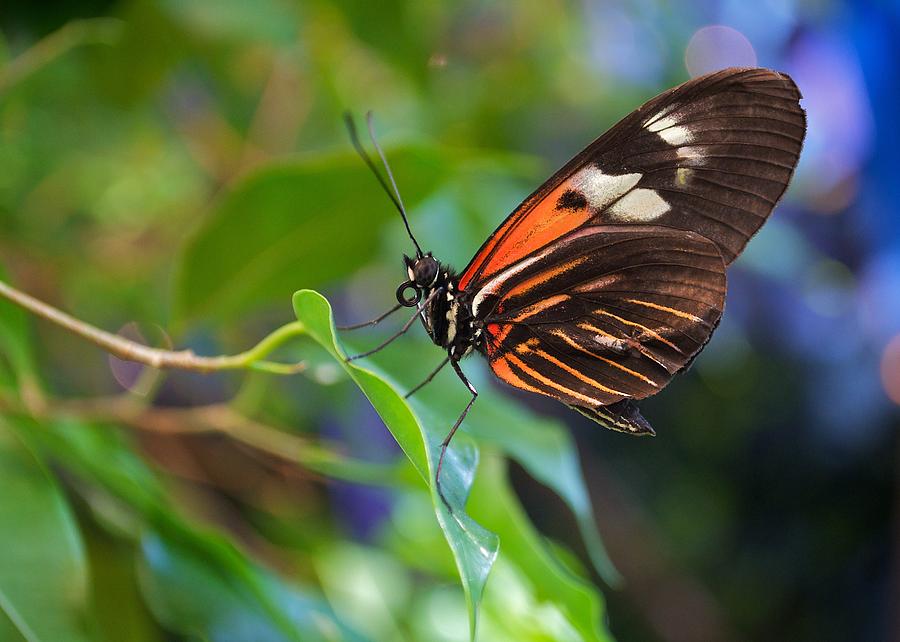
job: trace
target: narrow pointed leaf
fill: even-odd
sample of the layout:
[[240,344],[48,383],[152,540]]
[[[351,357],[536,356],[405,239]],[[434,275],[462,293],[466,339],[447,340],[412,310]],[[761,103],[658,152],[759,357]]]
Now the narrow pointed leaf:
[[370,401],[430,489],[437,518],[456,561],[469,607],[470,626],[473,636],[477,625],[477,610],[488,575],[498,553],[499,542],[495,534],[487,530],[466,514],[464,508],[477,467],[478,453],[474,444],[463,437],[455,439],[444,462],[441,479],[443,491],[453,507],[452,513],[445,507],[436,490],[434,470],[440,451],[440,444],[456,417],[444,415],[423,421],[396,391],[396,385],[383,374],[346,362],[335,335],[330,305],[319,293],[303,289],[294,295],[294,307],[297,317],[306,327],[309,334],[338,360]]

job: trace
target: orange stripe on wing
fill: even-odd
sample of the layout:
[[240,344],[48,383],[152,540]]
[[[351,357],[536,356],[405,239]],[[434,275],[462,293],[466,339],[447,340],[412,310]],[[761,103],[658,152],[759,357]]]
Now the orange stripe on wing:
[[626,343],[612,334],[611,334],[586,322],[578,323],[578,327],[595,333],[601,336],[609,338],[618,343]]
[[540,273],[524,281],[510,290],[506,296],[510,298],[522,295],[546,283],[556,276],[573,269],[582,263],[588,260],[589,256],[582,256],[563,264],[557,266]]
[[594,313],[599,314],[613,318],[626,325],[634,327],[640,328],[654,338],[667,345],[680,354],[684,354],[675,344],[669,341],[653,330],[635,322],[630,321],[601,309],[595,309]]
[[641,300],[628,298],[630,299],[624,299],[624,301],[662,311],[699,323],[706,324],[704,320],[692,314],[676,309],[651,302]]
[[517,316],[511,319],[512,322],[520,322],[556,305],[570,299],[569,295],[556,295],[526,307],[521,310]]
[[584,224],[593,216],[593,212],[588,208],[574,211],[570,210],[556,210],[555,205],[560,196],[568,189],[567,183],[563,183],[550,193],[523,217],[519,218],[503,240],[496,245],[496,252],[486,265],[481,275],[496,273],[539,248],[544,247]]
[[510,367],[507,355],[496,360],[490,362],[491,367],[496,376],[502,380],[514,386],[530,392],[534,392],[540,394],[546,394],[546,392],[529,384],[525,383],[522,379],[515,374]]
[[560,361],[543,350],[535,349],[540,345],[540,341],[536,338],[532,338],[516,346],[516,352],[523,354],[531,353],[570,373],[582,381],[600,390],[609,394],[625,397],[630,397],[631,395],[608,387],[600,383],[576,369]]
[[624,372],[642,380],[654,387],[658,387],[658,384],[644,375],[628,368],[621,364],[593,352],[585,348],[572,339],[561,330],[557,329],[552,331],[552,334],[564,340],[567,344],[576,349],[597,359],[601,360],[610,365]]
[[571,187],[570,182],[566,180],[536,202],[530,199],[525,201],[516,212],[507,219],[501,227],[497,229],[461,276],[459,286],[461,290],[465,290],[477,272],[482,280],[489,278],[535,251],[546,246],[589,221],[594,215],[593,211],[588,207],[577,210],[556,210],[556,204],[561,195]]
[[[509,354],[504,358],[521,370],[527,373],[529,376],[551,388],[559,391],[573,398],[579,399],[593,406],[601,405],[601,401],[579,392],[570,389],[546,377],[526,364],[521,359],[511,354]],[[547,391],[536,390],[530,386],[523,389],[537,391],[547,395]]]
[[500,346],[512,330],[513,326],[509,324],[503,324],[491,323],[486,326],[487,335],[490,335],[490,341],[487,342],[487,346],[489,354],[492,354],[496,348]]
[[605,392],[622,397],[630,397],[631,395],[608,387],[600,383],[576,369],[556,359],[546,352],[542,350],[535,350],[533,353],[573,375],[580,380]]

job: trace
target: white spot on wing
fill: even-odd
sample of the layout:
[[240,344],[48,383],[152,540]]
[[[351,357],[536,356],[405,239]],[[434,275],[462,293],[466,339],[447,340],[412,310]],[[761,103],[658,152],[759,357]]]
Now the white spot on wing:
[[704,158],[703,153],[695,147],[686,146],[688,147],[679,147],[676,151],[678,158],[682,160],[694,160],[702,162]]
[[676,169],[675,180],[676,184],[682,186],[686,186],[693,172],[692,167],[702,166],[706,160],[703,151],[695,146],[684,146],[677,148],[676,153],[679,163],[682,165]]
[[619,175],[606,175],[596,166],[590,165],[585,167],[570,178],[570,184],[572,188],[582,194],[592,209],[601,209],[621,197],[634,187],[643,175],[639,173],[635,173]]
[[670,210],[670,206],[655,190],[639,188],[633,190],[618,201],[609,209],[609,217],[617,221],[631,223],[641,223],[653,221]]
[[672,145],[682,145],[691,141],[693,137],[689,129],[681,126],[676,126],[656,132],[667,142]]
[[646,130],[656,133],[666,142],[671,145],[676,146],[691,142],[693,135],[687,127],[678,125],[674,118],[670,116],[666,116],[646,125]]
[[616,351],[625,351],[628,346],[624,341],[612,337],[596,334],[593,338],[596,343],[603,347]]

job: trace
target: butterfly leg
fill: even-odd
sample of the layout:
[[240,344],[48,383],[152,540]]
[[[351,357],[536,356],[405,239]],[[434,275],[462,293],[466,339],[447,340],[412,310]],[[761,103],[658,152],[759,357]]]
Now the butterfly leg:
[[405,400],[409,398],[415,393],[433,380],[433,379],[447,364],[450,360],[449,355],[427,376],[428,377],[404,395]]
[[386,312],[371,320],[366,322],[356,324],[341,326],[339,325],[335,327],[341,331],[348,331],[376,325],[389,316],[400,309],[402,305],[398,303]]
[[471,393],[472,397],[441,444],[441,450],[436,470],[435,477],[436,489],[441,499],[449,511],[452,513],[452,509],[449,503],[445,497],[441,488],[440,476],[442,467],[443,460],[450,442],[466,416],[478,396],[478,392],[469,381],[461,369],[457,360],[451,358],[450,362],[455,372]]
[[404,326],[390,337],[374,348],[368,351],[346,358],[345,361],[348,362],[369,356],[381,350],[408,331],[412,325],[426,307],[442,290],[440,288],[434,290],[417,308],[415,313],[404,325]]

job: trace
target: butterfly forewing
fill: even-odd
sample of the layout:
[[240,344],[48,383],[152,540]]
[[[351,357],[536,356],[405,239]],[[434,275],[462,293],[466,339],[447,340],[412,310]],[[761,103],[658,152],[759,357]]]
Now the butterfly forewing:
[[787,186],[797,162],[805,132],[805,114],[799,105],[800,93],[789,76],[765,69],[728,69],[689,81],[656,97],[618,123],[569,162],[531,196],[488,239],[461,275],[460,289],[475,290],[502,271],[572,231],[587,225],[654,225],[671,227],[700,234],[714,243],[728,265],[767,218]]
[[486,284],[475,298],[472,311],[486,323],[486,352],[495,375],[514,386],[560,399],[569,405],[596,408],[628,399],[640,399],[656,393],[701,350],[719,321],[725,302],[725,263],[715,244],[699,235],[674,229],[651,226],[588,226],[566,235],[538,253],[511,266]]

